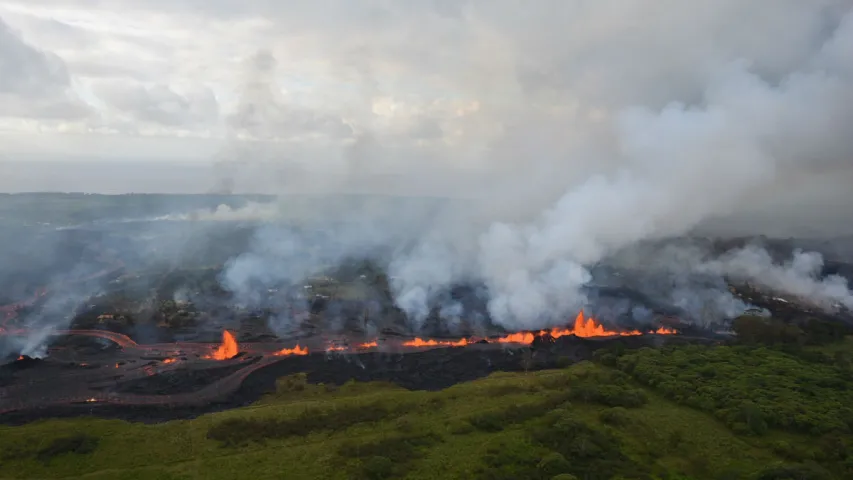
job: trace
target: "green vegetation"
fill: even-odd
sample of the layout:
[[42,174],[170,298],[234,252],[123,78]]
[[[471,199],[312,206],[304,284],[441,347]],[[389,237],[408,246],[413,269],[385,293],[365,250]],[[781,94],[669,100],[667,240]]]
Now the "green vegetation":
[[304,374],[279,379],[277,392],[250,407],[157,425],[133,424],[115,420],[84,419],[42,421],[20,427],[0,427],[0,478],[175,479],[215,478],[362,479],[527,479],[538,480],[687,479],[808,480],[853,478],[853,398],[852,339],[831,339],[757,346],[754,338],[747,344],[723,346],[690,346],[600,352],[595,363],[586,362],[558,370],[522,373],[499,373],[438,392],[411,392],[386,383],[351,383],[338,387],[308,384]]

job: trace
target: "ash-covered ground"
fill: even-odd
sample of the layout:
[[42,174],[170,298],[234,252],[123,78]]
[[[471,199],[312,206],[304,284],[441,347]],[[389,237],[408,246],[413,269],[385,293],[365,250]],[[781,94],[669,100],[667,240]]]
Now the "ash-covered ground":
[[[492,315],[497,310],[487,284],[474,280],[401,293],[388,250],[368,248],[343,252],[336,246],[335,229],[310,228],[283,223],[276,228],[287,250],[268,257],[258,254],[257,239],[268,231],[255,223],[157,215],[149,205],[134,219],[128,214],[89,213],[94,217],[11,224],[4,232],[11,247],[4,253],[3,300],[0,313],[0,421],[22,422],[47,416],[93,414],[147,421],[181,418],[249,403],[274,388],[277,377],[305,371],[310,381],[337,385],[350,380],[386,380],[413,389],[439,389],[501,370],[543,369],[590,359],[596,350],[616,346],[633,348],[671,343],[729,341],[731,320],[741,315],[771,316],[791,325],[815,320],[849,326],[850,293],[846,283],[853,270],[836,242],[794,240],[685,238],[637,246],[589,267],[589,278],[582,287],[583,305],[548,300],[564,307],[545,320],[533,319],[520,328]],[[270,270],[265,260],[290,258],[288,274],[257,275]],[[108,210],[114,198],[87,199],[64,198]],[[411,292],[422,293],[422,306],[412,301]],[[233,334],[233,345],[222,333]]]

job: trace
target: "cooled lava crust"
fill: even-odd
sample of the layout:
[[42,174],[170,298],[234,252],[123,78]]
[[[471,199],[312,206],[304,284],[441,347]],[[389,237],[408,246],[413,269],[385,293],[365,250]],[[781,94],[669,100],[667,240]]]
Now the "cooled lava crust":
[[530,346],[477,343],[462,347],[448,347],[401,351],[392,349],[355,353],[318,352],[305,355],[275,356],[284,345],[272,343],[239,344],[241,351],[233,358],[222,360],[207,359],[213,346],[205,344],[124,345],[119,348],[101,338],[75,335],[67,337],[42,360],[29,358],[9,359],[0,368],[0,424],[20,424],[44,418],[89,415],[150,423],[194,417],[205,413],[247,405],[274,391],[276,379],[293,373],[306,372],[309,382],[340,385],[350,380],[392,382],[408,389],[437,390],[486,376],[495,371],[538,370],[590,359],[594,350],[621,343],[627,348],[689,342],[716,342],[720,339],[671,335],[648,335],[610,338],[539,337]]

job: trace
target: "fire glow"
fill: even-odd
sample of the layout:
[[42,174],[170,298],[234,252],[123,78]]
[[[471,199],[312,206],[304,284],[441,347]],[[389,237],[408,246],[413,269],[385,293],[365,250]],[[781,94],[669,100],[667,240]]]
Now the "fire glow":
[[[532,344],[537,337],[548,336],[555,338],[572,335],[583,338],[598,337],[629,336],[643,335],[645,333],[663,335],[676,334],[675,330],[662,327],[652,331],[644,332],[638,330],[626,331],[609,330],[592,318],[585,318],[583,310],[576,317],[573,326],[566,328],[557,327],[549,330],[541,330],[537,332],[522,332],[514,333],[494,339],[481,339],[489,343],[514,344]],[[402,344],[407,347],[434,347],[438,346],[455,347],[466,346],[478,342],[477,338],[463,338],[459,340],[440,340],[416,338]]]
[[510,343],[531,344],[537,336],[549,335],[554,338],[559,338],[564,336],[573,335],[583,338],[617,336],[636,336],[646,333],[664,335],[676,334],[674,330],[662,327],[652,331],[646,332],[642,332],[638,330],[626,331],[622,331],[608,330],[594,319],[584,317],[584,312],[580,311],[575,319],[573,326],[568,328],[554,328],[550,330],[542,330],[538,332],[523,332],[511,334],[497,339],[498,343]]
[[239,353],[239,347],[235,337],[229,330],[223,330],[222,343],[212,354],[204,357],[206,359],[223,360],[231,359]]
[[308,349],[297,344],[294,348],[285,348],[273,354],[276,356],[289,356],[293,355],[300,356],[308,355]]
[[457,347],[466,346],[473,342],[468,339],[464,338],[455,341],[445,340],[440,341],[433,339],[429,339],[425,340],[420,338],[416,338],[413,340],[405,342],[402,345],[409,347],[425,347],[440,346]]
[[[557,338],[573,335],[583,338],[602,337],[636,336],[646,334],[669,335],[676,334],[675,330],[664,327],[648,331],[633,330],[627,331],[609,330],[593,318],[584,316],[584,312],[580,311],[575,319],[573,325],[565,328],[558,327],[534,332],[518,332],[495,338],[466,338],[447,340],[417,338],[403,342],[401,346],[411,348],[444,347],[463,347],[477,343],[506,344],[518,344],[531,345],[537,337],[546,337]],[[228,360],[237,355],[239,348],[236,340],[233,334],[226,330],[223,334],[222,344],[211,354],[203,358],[219,360]],[[338,344],[331,344],[326,347],[325,352],[346,352],[352,350],[367,350],[378,348],[380,343],[376,340],[358,344],[353,348]],[[273,353],[272,356],[303,356],[309,354],[309,350],[297,344],[295,347],[282,349]],[[170,364],[176,360],[172,358],[163,361]]]

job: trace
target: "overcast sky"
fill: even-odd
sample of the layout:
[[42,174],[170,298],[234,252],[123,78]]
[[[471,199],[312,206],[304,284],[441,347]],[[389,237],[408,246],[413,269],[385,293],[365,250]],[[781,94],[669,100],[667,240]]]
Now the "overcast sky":
[[[509,0],[0,0],[0,162],[7,163],[0,190],[40,188],[35,162],[93,160],[150,166],[153,178],[171,162],[196,164],[205,171],[203,181],[183,173],[186,188],[195,191],[223,187],[243,164],[261,165],[243,182],[297,183],[322,171],[342,177],[396,175],[436,187],[487,173],[506,182],[525,174],[552,196],[563,192],[571,180],[619,163],[618,155],[606,156],[617,112],[629,107],[660,109],[673,102],[700,104],[708,89],[707,78],[731,62],[746,61],[771,84],[813,62],[817,51],[833,37],[853,4],[852,0],[541,0],[529,2]],[[55,172],[42,188],[92,189],[91,185]],[[159,190],[165,184],[136,176],[118,189]],[[826,55],[843,56],[852,51],[848,37]],[[595,162],[585,154],[595,149]]]

